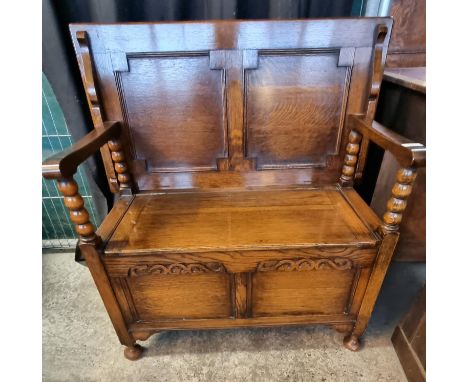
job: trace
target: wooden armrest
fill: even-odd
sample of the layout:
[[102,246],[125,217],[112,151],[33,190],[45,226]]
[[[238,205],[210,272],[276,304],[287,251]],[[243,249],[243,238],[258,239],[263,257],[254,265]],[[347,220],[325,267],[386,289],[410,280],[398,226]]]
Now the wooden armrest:
[[424,167],[426,160],[426,150],[425,146],[419,143],[415,143],[408,139],[387,128],[374,120],[371,125],[364,121],[361,115],[348,115],[348,123],[351,129],[357,131],[384,149],[391,152],[403,167]]
[[383,223],[380,227],[380,231],[384,235],[398,232],[404,210],[406,210],[407,200],[411,193],[416,176],[416,167],[425,166],[426,154],[426,148],[421,144],[412,142],[406,138],[392,131],[375,121],[371,123],[365,122],[362,115],[349,115],[347,121],[351,130],[350,132],[342,174],[340,178],[340,185],[345,186],[352,185],[353,178],[355,173],[355,168],[362,138],[366,138],[374,142],[384,149],[390,151],[398,161],[402,167],[397,171],[395,182],[391,192],[391,196],[387,204],[387,209],[383,216]]
[[120,122],[110,121],[104,123],[103,129],[98,130],[94,130],[68,148],[52,156],[44,161],[42,165],[42,173],[44,177],[48,179],[69,178],[75,174],[79,165],[91,155],[97,151],[111,139],[119,136],[121,132],[121,126]]

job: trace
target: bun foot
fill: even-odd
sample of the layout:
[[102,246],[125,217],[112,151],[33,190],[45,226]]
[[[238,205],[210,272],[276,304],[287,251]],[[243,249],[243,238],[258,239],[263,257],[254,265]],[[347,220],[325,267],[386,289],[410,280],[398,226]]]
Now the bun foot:
[[346,348],[354,352],[359,351],[361,347],[361,345],[360,341],[358,337],[354,335],[349,335],[344,338],[343,343]]
[[143,347],[138,344],[133,345],[135,346],[126,347],[124,350],[124,354],[125,358],[129,360],[134,361],[140,358],[144,349]]
[[348,324],[337,324],[339,325],[334,325],[334,329],[339,333],[347,334],[351,332],[353,328],[353,326]]

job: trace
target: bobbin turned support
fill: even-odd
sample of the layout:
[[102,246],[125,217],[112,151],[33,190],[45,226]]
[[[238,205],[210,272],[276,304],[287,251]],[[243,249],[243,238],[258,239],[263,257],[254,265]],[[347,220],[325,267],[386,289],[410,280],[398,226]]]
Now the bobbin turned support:
[[43,162],[42,169],[43,176],[47,179],[53,179],[57,180],[58,189],[64,195],[64,204],[69,209],[71,221],[75,224],[75,230],[79,236],[80,244],[89,244],[98,245],[100,241],[96,234],[93,226],[89,219],[89,214],[84,205],[84,201],[79,193],[78,186],[73,177],[77,170],[79,165],[96,152],[110,140],[119,136],[121,132],[121,126],[120,122],[105,122],[101,129],[93,131],[65,150],[54,155]]
[[62,152],[56,154],[44,162],[42,167],[43,177],[57,180],[58,188],[64,197],[64,204],[68,208],[71,219],[79,236],[79,248],[85,259],[91,274],[97,287],[121,344],[126,346],[124,353],[125,357],[131,360],[137,360],[141,355],[143,348],[137,344],[136,340],[129,331],[112,288],[111,283],[101,257],[101,239],[96,233],[94,227],[90,221],[89,214],[84,205],[84,201],[78,190],[78,186],[73,177],[77,170],[78,166],[110,141],[110,146],[114,148],[116,160],[116,170],[119,175],[119,180],[121,188],[130,190],[130,180],[123,154],[122,146],[118,138],[121,132],[121,122],[105,122],[99,130],[96,129]]
[[117,174],[117,178],[119,183],[121,192],[126,194],[127,193],[131,193],[132,187],[132,182],[127,163],[126,158],[121,139],[119,138],[114,138],[108,141],[108,146],[111,152],[111,157],[114,164],[114,168]]
[[73,178],[64,178],[58,179],[57,183],[59,191],[63,194],[65,206],[69,209],[70,219],[74,224],[75,230],[79,236],[80,243],[88,243],[99,244],[99,238],[95,235],[95,230],[89,219],[89,214],[84,205],[84,201],[78,191],[78,186]]
[[387,204],[387,209],[383,216],[384,223],[381,227],[382,234],[387,234],[393,232],[397,232],[403,216],[403,213],[407,205],[407,200],[412,191],[413,184],[416,178],[416,168],[400,168],[396,175],[396,182],[392,189],[392,195]]
[[412,167],[399,169],[396,175],[396,182],[392,189],[392,195],[387,204],[387,209],[383,216],[383,222],[379,229],[382,237],[382,242],[379,249],[365,294],[357,318],[356,322],[351,332],[344,339],[343,343],[346,348],[352,351],[357,351],[361,348],[360,338],[363,334],[366,328],[377,299],[382,284],[387,270],[392,258],[399,236],[399,224],[401,223],[403,214],[407,204],[407,200],[411,193],[413,184],[416,177],[416,169]]
[[357,162],[360,149],[360,145],[362,138],[362,134],[354,130],[349,133],[348,142],[346,149],[346,154],[344,160],[344,164],[342,169],[342,173],[339,181],[341,186],[351,186],[353,185]]
[[382,218],[383,221],[378,229],[380,235],[382,239],[373,267],[367,287],[353,328],[344,339],[343,343],[346,348],[352,351],[357,351],[361,348],[360,339],[367,326],[379,292],[399,238],[399,228],[416,176],[416,168],[425,165],[426,149],[422,144],[415,143],[374,121],[369,122],[364,115],[348,115],[347,124],[351,131],[344,161],[344,165],[340,179],[340,185],[344,187],[352,186],[356,171],[356,158],[360,149],[359,145],[363,139],[372,141],[392,154],[401,166],[396,175],[396,181],[392,189],[390,198],[387,203],[386,210]]

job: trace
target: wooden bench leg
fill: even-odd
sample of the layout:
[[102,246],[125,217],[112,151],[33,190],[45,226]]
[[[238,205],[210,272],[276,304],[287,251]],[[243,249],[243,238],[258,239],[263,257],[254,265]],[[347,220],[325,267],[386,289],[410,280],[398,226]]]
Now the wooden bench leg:
[[343,343],[346,348],[352,351],[358,351],[361,347],[360,342],[360,338],[363,334],[367,326],[376,301],[388,267],[390,263],[395,248],[398,241],[399,234],[397,232],[393,233],[387,234],[384,237],[376,259],[364,297],[353,330],[344,339]]
[[85,258],[92,276],[103,301],[106,309],[111,319],[113,325],[121,344],[126,346],[124,353],[125,358],[132,360],[137,360],[141,355],[144,349],[139,345],[137,344],[135,339],[129,332],[114,293],[103,264],[99,255],[96,249],[93,245],[85,244],[81,244],[80,248]]
[[392,195],[387,204],[387,210],[383,216],[383,223],[380,228],[380,233],[383,238],[359,312],[353,330],[344,340],[345,347],[353,351],[357,351],[360,347],[360,343],[359,339],[365,331],[383,282],[385,276],[399,238],[399,225],[402,219],[402,216],[407,204],[407,198],[411,195],[412,187],[416,177],[416,169],[411,167],[398,169],[396,176],[396,181],[392,189]]
[[90,272],[97,287],[121,344],[127,347],[124,352],[125,357],[131,360],[135,360],[139,358],[143,349],[140,345],[136,344],[136,340],[129,332],[127,327],[104,266],[97,248],[101,245],[101,238],[96,234],[93,226],[89,220],[89,214],[84,206],[84,202],[78,190],[78,186],[72,178],[63,178],[58,180],[58,188],[65,198],[64,201],[65,206],[70,210],[70,218],[74,222],[76,231],[80,236],[79,243],[80,249],[86,260]]

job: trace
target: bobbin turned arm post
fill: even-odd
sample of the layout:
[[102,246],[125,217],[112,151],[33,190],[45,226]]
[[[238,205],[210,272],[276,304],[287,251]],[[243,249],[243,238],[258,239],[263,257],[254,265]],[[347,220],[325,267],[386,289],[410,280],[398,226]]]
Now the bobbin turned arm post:
[[353,185],[356,172],[356,167],[358,160],[358,155],[361,147],[360,146],[362,139],[362,134],[361,134],[355,130],[351,130],[348,139],[348,143],[346,147],[346,153],[342,170],[342,173],[339,180],[340,185],[344,187],[351,186]]
[[379,228],[382,239],[365,294],[353,329],[344,340],[344,345],[349,349],[355,351],[359,350],[360,346],[359,338],[365,331],[386,273],[394,252],[399,236],[399,225],[416,177],[416,168],[425,166],[426,154],[426,148],[421,144],[413,142],[388,129],[375,121],[371,123],[365,121],[365,116],[359,115],[349,115],[347,121],[350,130],[350,137],[340,182],[341,186],[351,186],[354,179],[356,161],[359,149],[359,143],[361,139],[369,139],[384,149],[389,151],[394,156],[401,166],[396,175],[396,181],[392,189],[392,195],[387,204],[386,211],[383,216],[383,222]]
[[[98,151],[100,147],[108,143],[110,148],[117,148],[121,150],[121,145],[119,138],[121,131],[121,124],[118,122],[105,122],[102,129],[92,131],[73,145],[65,150],[54,155],[43,162],[42,169],[43,176],[48,179],[56,179],[58,183],[58,189],[63,194],[66,207],[70,210],[70,218],[75,225],[75,229],[80,237],[80,243],[89,243],[98,244],[99,240],[92,225],[89,220],[89,215],[84,205],[84,201],[78,191],[78,187],[73,178],[78,166],[94,153]],[[119,160],[114,162],[116,170],[119,174],[119,181],[121,181],[121,188],[130,188],[130,177],[127,171],[124,154],[123,154],[117,155]],[[113,150],[119,154],[120,151]]]
[[383,216],[383,223],[380,229],[382,234],[387,234],[393,232],[398,232],[400,223],[402,219],[402,214],[406,207],[406,200],[410,196],[418,167],[424,167],[426,159],[426,149],[421,143],[415,143],[387,128],[375,121],[371,123],[365,122],[364,116],[358,115],[349,115],[347,123],[351,130],[342,172],[339,183],[343,186],[348,186],[352,185],[359,148],[359,143],[362,138],[367,138],[392,154],[401,166],[396,175],[396,181],[392,189],[392,195],[387,204],[387,210]]
[[121,122],[104,122],[101,128],[96,129],[88,134],[69,148],[51,157],[43,162],[42,168],[43,176],[48,179],[57,179],[58,188],[64,197],[64,204],[70,211],[70,218],[75,225],[75,229],[79,236],[79,248],[85,259],[121,343],[126,346],[123,354],[127,359],[136,360],[141,356],[143,348],[137,344],[135,339],[129,331],[117,301],[109,278],[99,252],[101,241],[89,219],[89,215],[84,205],[83,199],[79,193],[77,184],[73,178],[79,164],[83,162],[107,143],[112,154],[113,162],[117,174],[121,192],[131,191],[131,180],[120,140],[121,130]]

